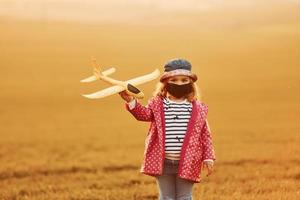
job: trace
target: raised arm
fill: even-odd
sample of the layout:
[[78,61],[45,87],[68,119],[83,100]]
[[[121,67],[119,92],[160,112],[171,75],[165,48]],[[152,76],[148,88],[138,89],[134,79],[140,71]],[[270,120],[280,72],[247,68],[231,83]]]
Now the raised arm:
[[[153,117],[153,115],[152,111],[149,107],[150,102],[148,102],[148,105],[144,106],[136,99],[134,99],[133,102],[131,102],[132,107],[130,108],[128,103],[125,104],[127,109],[137,120],[142,121],[152,121]],[[132,105],[133,104],[135,105]]]
[[124,92],[121,92],[120,94],[122,98],[126,101],[125,106],[126,108],[137,120],[142,121],[152,121],[153,117],[153,115],[152,111],[149,107],[151,103],[151,100],[148,101],[148,105],[144,106],[136,99]]

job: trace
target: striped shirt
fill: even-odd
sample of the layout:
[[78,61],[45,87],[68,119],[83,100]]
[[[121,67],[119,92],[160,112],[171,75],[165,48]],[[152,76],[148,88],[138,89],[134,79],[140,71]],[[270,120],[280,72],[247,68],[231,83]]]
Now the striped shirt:
[[164,98],[163,103],[164,107],[165,119],[165,150],[166,158],[172,159],[175,160],[179,160],[181,149],[186,132],[188,123],[191,116],[192,106],[192,104],[186,100],[186,99],[181,102],[176,102],[171,100],[167,98]]

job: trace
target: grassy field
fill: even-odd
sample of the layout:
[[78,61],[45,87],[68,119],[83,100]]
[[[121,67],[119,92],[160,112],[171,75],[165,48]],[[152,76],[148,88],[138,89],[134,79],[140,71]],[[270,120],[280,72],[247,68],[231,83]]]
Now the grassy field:
[[[130,24],[65,23],[56,21],[36,21],[1,18],[0,23],[0,91],[0,199],[6,200],[29,199],[113,200],[128,199],[148,200],[157,198],[158,193],[155,179],[139,173],[144,147],[144,141],[148,128],[148,123],[136,121],[125,109],[123,100],[117,95],[99,100],[89,100],[80,96],[81,93],[89,93],[108,86],[100,81],[86,85],[78,82],[90,74],[92,69],[89,65],[90,56],[94,56],[105,67],[116,66],[117,72],[112,76],[118,79],[126,79],[150,72],[156,68],[163,70],[163,64],[169,59],[176,57],[188,58],[193,65],[193,70],[199,77],[198,85],[202,92],[202,101],[209,106],[209,118],[217,159],[214,173],[209,177],[205,177],[206,171],[202,175],[204,181],[194,186],[194,199],[211,200],[298,200],[300,195],[300,125],[299,121],[300,107],[299,83],[300,23],[293,22],[266,26],[253,26],[228,28],[212,27],[204,29],[191,23],[180,29],[176,25]],[[145,106],[155,86],[154,81],[140,87],[147,96],[142,102]]]

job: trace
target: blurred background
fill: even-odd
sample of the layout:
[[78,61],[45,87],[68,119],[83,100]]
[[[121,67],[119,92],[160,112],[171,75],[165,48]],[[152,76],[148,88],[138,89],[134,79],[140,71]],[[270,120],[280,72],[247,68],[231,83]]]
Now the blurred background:
[[[108,1],[84,0],[0,0],[0,199],[117,199],[157,199],[158,191],[154,178],[139,173],[143,155],[145,138],[150,124],[136,121],[125,108],[124,102],[118,95],[96,100],[85,99],[80,95],[94,92],[109,86],[100,80],[86,85],[78,81],[92,74],[89,57],[94,56],[103,68],[116,67],[118,71],[111,77],[124,80],[148,73],[157,68],[162,72],[164,63],[173,58],[185,58],[192,63],[192,71],[200,77],[197,82],[202,94],[202,101],[210,107],[208,116],[217,158],[213,174],[205,178],[206,170],[202,175],[202,182],[194,186],[194,198],[210,200],[220,199],[229,200],[280,199],[297,200],[300,195],[300,125],[299,121],[300,107],[299,83],[300,45],[300,0],[239,1],[235,0],[172,0],[114,0]],[[156,80],[139,87],[147,96],[142,102],[145,106],[155,87]]]

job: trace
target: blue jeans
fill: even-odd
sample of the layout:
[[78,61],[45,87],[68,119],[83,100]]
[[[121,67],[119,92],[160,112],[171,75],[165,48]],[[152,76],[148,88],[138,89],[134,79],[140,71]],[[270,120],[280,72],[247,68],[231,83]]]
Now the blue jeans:
[[174,160],[165,159],[163,173],[161,176],[156,176],[156,181],[158,185],[159,191],[159,199],[162,200],[192,200],[192,190],[194,182],[177,177],[177,173],[178,169],[179,161],[172,161]]

